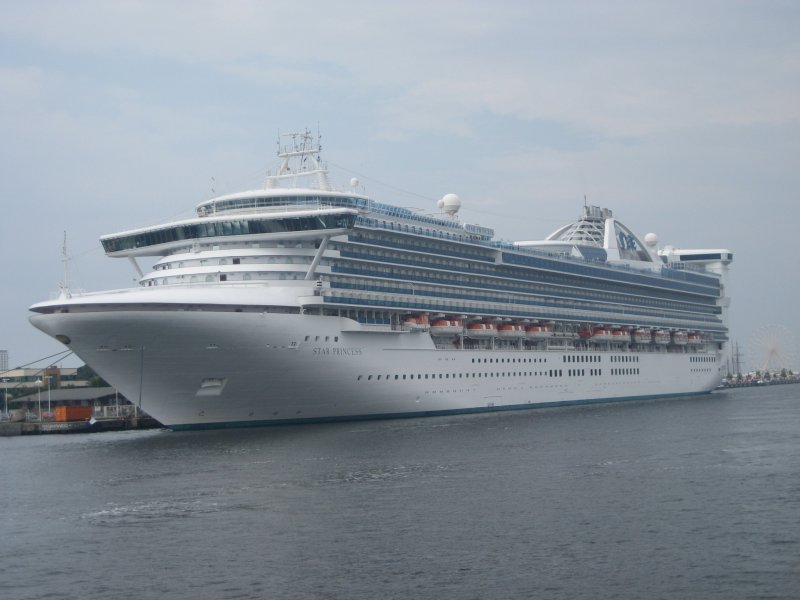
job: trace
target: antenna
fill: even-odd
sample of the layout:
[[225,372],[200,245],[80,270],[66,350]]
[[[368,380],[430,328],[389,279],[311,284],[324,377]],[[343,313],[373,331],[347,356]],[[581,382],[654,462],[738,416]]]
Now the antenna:
[[62,250],[62,259],[64,271],[64,280],[60,285],[60,295],[66,298],[72,297],[69,288],[69,272],[68,268],[69,264],[69,260],[67,252],[67,235],[66,230],[64,230]]

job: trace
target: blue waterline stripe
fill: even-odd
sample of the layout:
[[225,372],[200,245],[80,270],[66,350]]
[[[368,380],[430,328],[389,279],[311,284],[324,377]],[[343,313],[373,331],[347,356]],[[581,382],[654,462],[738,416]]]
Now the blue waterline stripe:
[[520,410],[528,410],[540,408],[549,408],[576,405],[585,405],[662,399],[711,394],[710,390],[694,392],[641,396],[578,400],[498,406],[411,412],[375,414],[329,417],[300,418],[206,423],[200,424],[178,424],[168,425],[169,430],[177,431],[262,427],[284,425],[290,425],[388,419],[412,418]]

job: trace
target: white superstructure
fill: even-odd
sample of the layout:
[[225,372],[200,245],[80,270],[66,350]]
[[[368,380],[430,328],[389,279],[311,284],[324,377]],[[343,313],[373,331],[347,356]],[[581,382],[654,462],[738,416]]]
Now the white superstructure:
[[[727,344],[727,270],[733,256],[726,250],[657,250],[657,238],[650,233],[642,241],[605,209],[588,206],[581,218],[540,242],[498,243],[491,229],[458,221],[459,197],[449,193],[439,203],[440,214],[431,215],[378,202],[360,193],[332,190],[317,144],[307,132],[291,134],[280,149],[281,166],[262,189],[221,196],[199,204],[195,218],[101,237],[107,255],[128,258],[140,279],[138,288],[86,294],[63,293],[58,300],[33,305],[32,324],[64,343],[115,387],[159,421],[173,428],[219,427],[323,420],[428,415],[700,393],[712,390],[720,382]],[[154,259],[144,270],[140,262]]]

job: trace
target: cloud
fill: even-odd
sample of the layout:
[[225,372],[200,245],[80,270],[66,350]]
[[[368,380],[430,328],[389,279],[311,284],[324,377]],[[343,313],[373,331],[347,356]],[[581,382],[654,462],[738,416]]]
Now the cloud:
[[728,4],[676,5],[614,3],[547,5],[516,3],[410,3],[382,6],[364,3],[308,3],[308,12],[283,4],[195,2],[189,11],[183,3],[87,2],[50,4],[47,11],[17,7],[4,27],[16,35],[33,37],[45,45],[73,52],[128,52],[188,65],[199,65],[286,94],[297,85],[322,93],[343,86],[383,101],[381,136],[391,139],[430,132],[462,136],[474,135],[473,119],[485,112],[527,120],[554,120],[588,128],[608,137],[633,136],[712,122],[740,124],[800,120],[800,98],[796,81],[798,45],[792,38],[768,33],[786,28],[777,9],[754,12],[745,4],[731,11]]
[[44,74],[41,69],[34,67],[14,67],[0,66],[0,97],[5,104],[10,101],[16,101],[33,98],[39,96],[44,86]]
[[[301,4],[256,2],[112,2],[98,1],[4,3],[0,22],[0,122],[6,234],[11,223],[36,221],[40,243],[14,238],[12,247],[25,245],[26,264],[16,280],[40,273],[37,289],[15,286],[2,300],[18,309],[46,295],[41,280],[57,281],[61,230],[66,226],[77,252],[94,243],[100,233],[156,222],[207,198],[212,174],[224,192],[259,185],[279,128],[321,125],[329,158],[388,183],[384,201],[419,204],[453,190],[462,197],[464,218],[496,227],[504,238],[537,238],[579,214],[585,193],[589,202],[607,205],[638,233],[653,229],[673,243],[730,245],[736,253],[734,286],[740,269],[751,269],[743,278],[766,290],[769,273],[793,272],[790,223],[797,214],[800,71],[800,4],[779,2],[526,2],[305,2]],[[83,269],[87,288],[107,287],[123,269],[116,261]],[[744,287],[733,304],[759,310],[752,292]],[[399,200],[398,188],[415,192]],[[778,294],[771,314],[781,314]]]

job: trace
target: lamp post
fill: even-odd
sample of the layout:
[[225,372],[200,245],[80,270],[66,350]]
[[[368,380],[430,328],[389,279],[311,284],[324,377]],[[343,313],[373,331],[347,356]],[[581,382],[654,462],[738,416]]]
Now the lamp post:
[[42,419],[41,398],[41,387],[42,383],[43,383],[41,379],[37,379],[36,383],[38,391],[38,410],[39,420],[41,423]]
[[4,386],[4,416],[8,419],[8,382],[11,380],[7,378],[2,378]]

